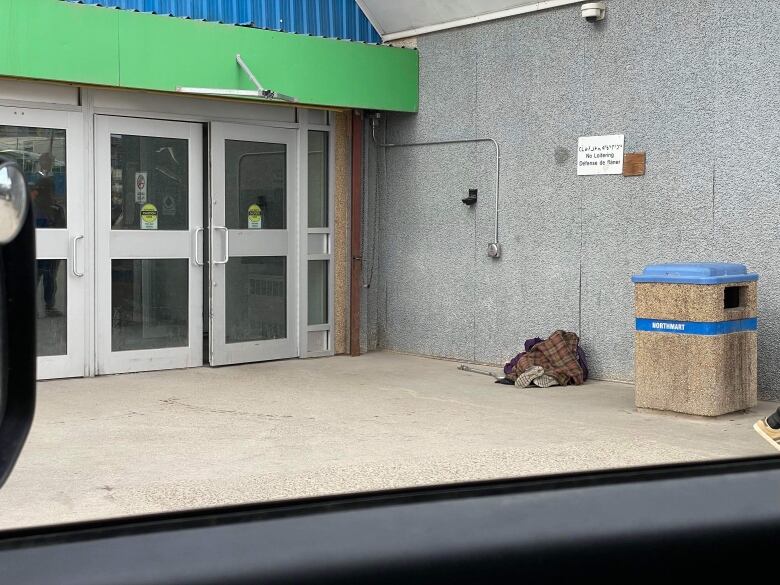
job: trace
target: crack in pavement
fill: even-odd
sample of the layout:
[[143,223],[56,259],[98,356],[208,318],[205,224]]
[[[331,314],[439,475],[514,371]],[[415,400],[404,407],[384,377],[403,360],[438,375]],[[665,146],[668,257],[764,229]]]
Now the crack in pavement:
[[[216,408],[200,406],[185,402],[176,397],[172,397],[158,401],[165,406],[181,407],[188,410],[213,414],[236,416],[244,416],[269,420],[293,419],[297,417],[290,415],[271,414],[237,410]],[[316,420],[316,417],[298,417],[307,420]]]

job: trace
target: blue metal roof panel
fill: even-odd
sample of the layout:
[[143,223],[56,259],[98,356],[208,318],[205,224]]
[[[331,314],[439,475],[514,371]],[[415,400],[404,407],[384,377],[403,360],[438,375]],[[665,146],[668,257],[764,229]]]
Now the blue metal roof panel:
[[81,3],[166,15],[297,33],[353,40],[371,43],[381,43],[380,37],[354,0],[75,0]]

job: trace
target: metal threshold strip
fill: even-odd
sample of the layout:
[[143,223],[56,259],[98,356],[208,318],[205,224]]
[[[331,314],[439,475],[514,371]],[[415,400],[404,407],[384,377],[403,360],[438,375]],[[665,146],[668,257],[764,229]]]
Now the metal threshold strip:
[[236,54],[236,62],[256,87],[256,90],[242,90],[234,89],[185,87],[177,86],[176,91],[180,93],[216,96],[239,97],[251,97],[291,103],[297,103],[299,99],[263,87],[246,63],[242,59],[240,54]]

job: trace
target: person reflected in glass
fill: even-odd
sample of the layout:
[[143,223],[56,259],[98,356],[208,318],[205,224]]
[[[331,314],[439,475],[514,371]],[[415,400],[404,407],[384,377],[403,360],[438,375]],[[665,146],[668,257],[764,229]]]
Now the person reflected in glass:
[[[56,228],[64,226],[64,214],[62,208],[54,201],[54,178],[52,173],[53,159],[51,153],[43,153],[38,160],[39,169],[34,176],[30,190],[35,214],[35,222],[36,228]],[[56,306],[57,286],[57,275],[60,263],[60,259],[40,259],[37,263],[38,271],[37,278],[39,283],[43,285],[44,308],[46,316],[57,317],[63,314]]]

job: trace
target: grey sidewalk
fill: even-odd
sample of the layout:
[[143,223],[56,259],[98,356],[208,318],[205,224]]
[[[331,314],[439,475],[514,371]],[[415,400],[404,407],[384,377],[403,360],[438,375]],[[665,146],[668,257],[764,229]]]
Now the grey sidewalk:
[[635,412],[632,385],[596,382],[577,388],[520,390],[494,384],[490,378],[458,371],[452,362],[387,353],[374,353],[358,358],[341,357],[55,381],[40,383],[37,417],[27,446],[11,479],[0,492],[0,528],[343,492],[567,471],[772,454],[773,450],[750,428],[754,421],[777,406],[763,402],[754,412],[709,420]]

